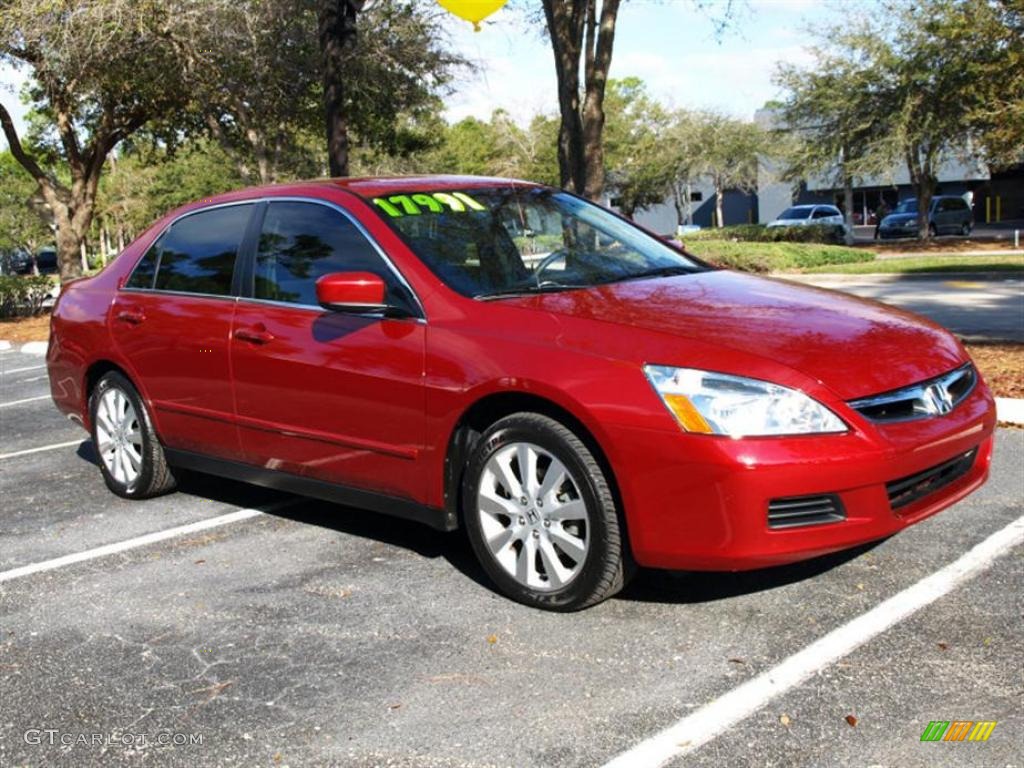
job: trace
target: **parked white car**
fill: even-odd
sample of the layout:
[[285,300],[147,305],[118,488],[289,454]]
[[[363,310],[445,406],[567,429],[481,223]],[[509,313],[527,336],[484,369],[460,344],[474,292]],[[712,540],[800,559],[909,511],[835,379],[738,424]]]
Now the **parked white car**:
[[833,225],[844,226],[843,214],[835,205],[799,205],[788,208],[784,211],[774,220],[766,225],[770,227],[824,225]]

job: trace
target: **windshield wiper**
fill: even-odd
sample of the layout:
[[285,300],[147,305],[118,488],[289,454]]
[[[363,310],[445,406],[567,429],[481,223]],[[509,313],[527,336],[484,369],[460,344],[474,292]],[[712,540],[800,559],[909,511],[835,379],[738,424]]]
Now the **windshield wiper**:
[[702,271],[696,268],[678,265],[654,268],[614,278],[608,281],[610,283],[650,278],[676,276],[690,274]]
[[474,299],[483,301],[501,298],[534,295],[545,293],[554,293],[591,287],[593,286],[576,285],[568,284],[552,284],[540,286],[519,286],[500,289],[475,295]]

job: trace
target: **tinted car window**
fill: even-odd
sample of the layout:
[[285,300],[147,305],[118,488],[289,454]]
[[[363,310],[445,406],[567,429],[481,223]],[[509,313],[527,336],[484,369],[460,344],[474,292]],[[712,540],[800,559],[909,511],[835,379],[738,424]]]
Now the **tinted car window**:
[[160,240],[158,267],[155,285],[156,289],[215,295],[229,295],[236,254],[248,222],[252,205],[234,205],[191,214],[175,223]]
[[343,271],[361,271],[373,273],[382,277],[392,293],[402,293],[391,271],[372,245],[349,219],[336,210],[320,204],[297,202],[271,202],[268,207],[262,227],[255,267],[254,296],[258,298],[317,306],[315,283],[318,278],[329,273]]
[[156,272],[157,260],[159,252],[160,240],[158,240],[145,254],[135,267],[129,279],[125,285],[129,288],[152,289]]
[[792,207],[785,210],[778,218],[784,220],[807,219],[810,215],[812,209],[808,207]]
[[817,208],[814,212],[812,216],[813,219],[818,219],[825,218],[836,215],[832,210],[821,208]]

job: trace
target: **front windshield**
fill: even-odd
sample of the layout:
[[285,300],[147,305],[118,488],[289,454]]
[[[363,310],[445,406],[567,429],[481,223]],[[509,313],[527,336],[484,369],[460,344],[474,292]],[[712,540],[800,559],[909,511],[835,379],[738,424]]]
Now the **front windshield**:
[[894,211],[897,214],[913,214],[918,212],[917,199],[909,199],[903,201],[898,204]]
[[779,217],[779,219],[786,220],[794,220],[807,219],[810,215],[812,208],[810,207],[792,207],[785,210]]
[[394,195],[373,200],[385,220],[400,233],[419,258],[450,287],[463,295],[476,298],[588,287],[624,280],[703,271],[704,267],[673,248],[600,207],[563,192],[542,188],[509,187],[436,191]]

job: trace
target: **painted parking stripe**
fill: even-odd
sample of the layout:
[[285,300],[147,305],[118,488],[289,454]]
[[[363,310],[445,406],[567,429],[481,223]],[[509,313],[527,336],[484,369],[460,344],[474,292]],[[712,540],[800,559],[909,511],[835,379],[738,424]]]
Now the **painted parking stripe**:
[[0,403],[0,408],[9,407],[40,400],[50,399],[51,395],[45,395],[12,401],[5,403]]
[[140,536],[123,541],[68,555],[0,572],[0,582],[4,582],[123,552],[178,537],[250,519],[297,503],[297,499],[288,499],[260,509],[256,508],[241,509],[215,517]]
[[45,375],[31,378],[14,381],[8,383],[15,384],[21,384],[37,382],[44,380],[49,378]]
[[986,539],[955,561],[824,636],[765,672],[730,691],[606,763],[602,768],[653,768],[698,749],[780,696],[881,633],[947,594],[960,584],[989,567],[997,558],[1024,542],[1024,515]]
[[0,454],[0,460],[13,458],[72,446],[78,446],[89,439],[85,437],[77,440],[48,445],[4,454]]
[[33,366],[6,370],[0,371],[0,373],[4,374],[8,374],[17,373],[42,369],[46,367],[45,365],[39,365]]

